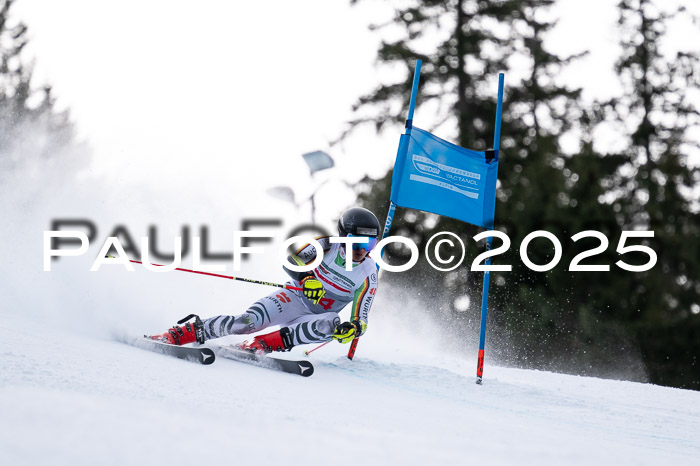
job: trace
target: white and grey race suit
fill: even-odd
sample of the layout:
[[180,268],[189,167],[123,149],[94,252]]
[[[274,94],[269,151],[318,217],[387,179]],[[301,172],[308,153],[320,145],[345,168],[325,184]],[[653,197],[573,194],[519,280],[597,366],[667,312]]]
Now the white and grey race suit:
[[[369,312],[377,291],[377,265],[369,256],[359,263],[353,263],[350,271],[345,270],[346,262],[346,253],[344,245],[330,242],[328,236],[316,238],[324,252],[323,261],[312,271],[305,273],[296,273],[284,268],[293,279],[286,284],[296,287],[301,287],[299,281],[306,276],[312,275],[323,283],[326,293],[318,304],[314,304],[299,291],[293,290],[282,290],[274,292],[252,304],[244,313],[236,316],[221,315],[204,320],[205,338],[210,339],[231,335],[255,333],[268,327],[276,325],[289,328],[293,345],[324,342],[330,340],[336,327],[340,322],[339,313],[347,304],[352,303],[350,322],[359,321],[364,332],[367,324]],[[314,245],[308,244],[295,253],[297,263],[301,262],[309,264],[316,259],[317,253]]]

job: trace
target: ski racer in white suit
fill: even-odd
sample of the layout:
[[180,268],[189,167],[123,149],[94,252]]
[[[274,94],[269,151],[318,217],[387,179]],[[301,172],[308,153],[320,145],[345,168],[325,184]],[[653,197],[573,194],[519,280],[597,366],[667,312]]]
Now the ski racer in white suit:
[[[223,315],[201,320],[196,315],[194,325],[187,323],[183,327],[175,326],[161,335],[155,335],[150,338],[177,345],[204,341],[229,335],[254,333],[274,325],[281,325],[280,330],[257,337],[240,345],[242,349],[264,353],[275,351],[287,351],[296,345],[325,342],[333,339],[346,344],[367,330],[368,315],[377,290],[377,265],[367,254],[376,246],[380,223],[371,211],[357,207],[345,211],[338,222],[339,236],[368,237],[368,242],[354,244],[350,255],[343,244],[330,242],[329,237],[316,238],[323,250],[323,261],[313,270],[306,272],[295,272],[284,268],[292,279],[288,284],[304,291],[286,290],[274,292],[258,300],[243,313],[236,316]],[[307,244],[294,254],[288,257],[289,262],[299,265],[309,264],[318,256],[314,245]],[[350,321],[340,323],[339,312],[350,302],[352,306]],[[352,270],[346,270],[346,259],[351,256]]]

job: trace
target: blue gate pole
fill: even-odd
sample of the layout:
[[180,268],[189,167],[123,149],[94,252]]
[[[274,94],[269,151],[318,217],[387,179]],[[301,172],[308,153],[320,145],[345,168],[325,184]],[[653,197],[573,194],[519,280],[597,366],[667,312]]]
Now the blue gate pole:
[[[408,115],[405,126],[405,135],[410,136],[419,82],[420,73],[422,64],[422,60],[417,60],[415,69],[409,106]],[[382,240],[388,236],[393,220],[396,206],[390,199],[390,206],[389,210],[382,235]],[[348,359],[352,360],[359,341],[359,337],[357,337],[352,341],[347,355]],[[381,256],[382,258],[384,255],[384,249],[382,249]],[[379,269],[378,264],[377,267]]]
[[[419,82],[422,60],[417,60],[415,69],[409,106],[408,114],[405,126],[405,135],[410,136],[411,132],[414,112]],[[390,206],[382,236],[382,240],[388,236],[391,227],[396,206],[391,200],[390,202]],[[383,249],[381,256],[383,257],[384,253]],[[406,150],[409,145],[406,144]]]
[[[422,60],[417,60],[414,75],[407,119],[405,126],[405,135],[410,136],[413,125],[412,124],[419,82]],[[385,224],[382,239],[386,238],[388,235],[391,227],[396,206],[391,200],[390,203],[390,207]],[[382,250],[382,258],[383,256],[384,250]],[[406,145],[406,150],[408,146]]]
[[[476,384],[481,384],[483,375],[484,353],[485,345],[488,298],[490,278],[490,273],[487,269],[484,274],[483,285],[480,330],[479,349],[478,353],[477,372]],[[497,160],[500,142],[501,124],[503,91],[504,83],[504,74],[500,72],[499,79],[497,104],[493,150],[495,151]],[[486,252],[492,250],[492,237],[488,237],[486,244]],[[490,223],[485,227],[489,230],[494,230],[493,218]],[[490,257],[485,260],[485,266],[490,266],[491,262]]]

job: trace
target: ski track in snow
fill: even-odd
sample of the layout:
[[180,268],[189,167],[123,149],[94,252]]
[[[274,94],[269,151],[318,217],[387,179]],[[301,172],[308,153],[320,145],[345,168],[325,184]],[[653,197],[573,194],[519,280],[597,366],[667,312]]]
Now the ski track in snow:
[[3,465],[109,465],[282,463],[292,465],[362,465],[487,464],[613,464],[617,465],[700,464],[700,392],[635,383],[486,366],[483,387],[474,384],[474,361],[443,357],[382,353],[371,343],[360,347],[354,362],[343,357],[347,347],[333,344],[311,355],[317,371],[311,378],[304,378],[219,358],[212,366],[203,366],[135,348],[107,338],[68,333],[46,322],[1,311],[3,336],[0,340],[0,447]]

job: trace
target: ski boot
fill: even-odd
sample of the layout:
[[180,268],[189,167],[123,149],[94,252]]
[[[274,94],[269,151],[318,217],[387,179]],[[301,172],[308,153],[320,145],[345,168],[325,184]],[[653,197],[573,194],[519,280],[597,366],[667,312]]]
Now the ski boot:
[[[184,327],[180,327],[179,325],[174,326],[164,333],[159,335],[147,336],[150,339],[173,345],[179,346],[191,343],[195,343],[203,344],[205,340],[203,323],[197,315],[192,314],[178,321],[180,325],[185,323]],[[195,319],[194,323],[186,322],[193,318]]]
[[278,331],[263,335],[256,336],[252,341],[245,341],[237,346],[239,349],[250,352],[260,354],[266,354],[275,351],[288,351],[294,346],[292,343],[291,333],[288,327],[283,327]]

